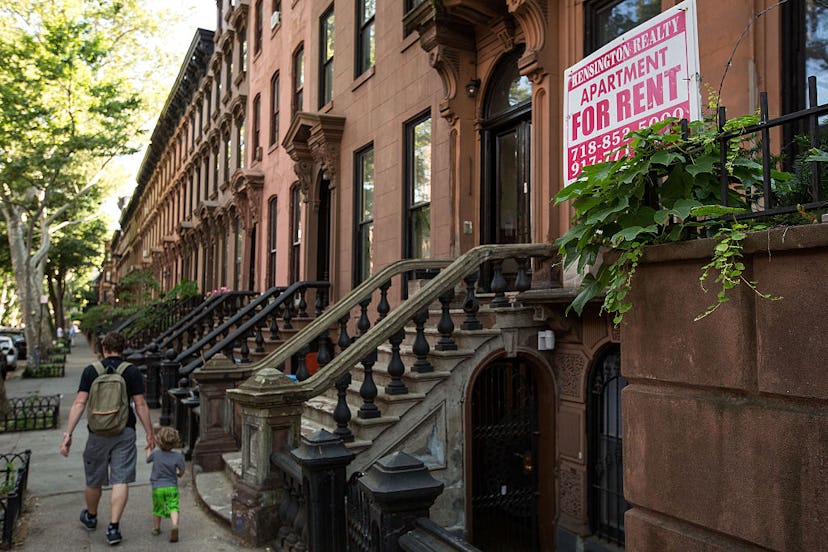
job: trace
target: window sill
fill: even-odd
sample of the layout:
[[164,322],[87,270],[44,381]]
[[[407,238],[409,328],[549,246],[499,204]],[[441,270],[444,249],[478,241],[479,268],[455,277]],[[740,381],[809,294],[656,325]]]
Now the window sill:
[[321,107],[320,106],[319,112],[324,113],[328,113],[333,109],[334,105],[333,99],[327,103]]
[[351,86],[351,90],[352,92],[361,86],[372,77],[374,76],[375,72],[375,65],[374,65],[357,77],[353,82]]
[[268,155],[272,153],[278,149],[279,145],[278,141],[271,144],[270,144],[267,151]]
[[419,33],[413,32],[407,36],[403,38],[400,50],[401,53],[406,51],[419,41]]

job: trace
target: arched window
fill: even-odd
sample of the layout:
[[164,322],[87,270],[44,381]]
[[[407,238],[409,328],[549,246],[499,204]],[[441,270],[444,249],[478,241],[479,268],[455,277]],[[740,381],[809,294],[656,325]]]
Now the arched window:
[[589,498],[590,528],[596,536],[624,546],[624,514],[630,507],[623,495],[622,426],[621,391],[628,383],[620,374],[620,350],[618,346],[612,346],[601,355],[591,371],[588,390],[589,456]]

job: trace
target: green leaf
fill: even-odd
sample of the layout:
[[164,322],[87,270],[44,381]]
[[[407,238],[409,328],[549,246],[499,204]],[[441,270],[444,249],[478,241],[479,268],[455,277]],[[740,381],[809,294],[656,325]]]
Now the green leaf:
[[653,155],[650,159],[651,163],[659,165],[668,166],[670,165],[677,159],[684,161],[684,156],[678,153],[670,151],[665,150],[661,150]]
[[654,234],[658,231],[656,225],[651,225],[646,227],[636,226],[625,228],[613,235],[610,241],[614,244],[617,244],[622,241],[626,241],[631,242],[643,234]]
[[685,166],[685,170],[694,177],[701,173],[712,173],[715,164],[719,160],[712,156],[707,155],[695,158],[692,163]]
[[578,315],[582,314],[583,309],[588,302],[603,291],[603,285],[590,274],[587,274],[583,280],[580,292],[573,301],[570,306]]

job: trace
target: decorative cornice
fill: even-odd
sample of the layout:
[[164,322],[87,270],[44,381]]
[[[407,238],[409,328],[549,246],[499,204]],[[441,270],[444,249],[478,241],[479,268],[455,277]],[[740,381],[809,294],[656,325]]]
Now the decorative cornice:
[[262,192],[264,183],[264,174],[261,170],[255,169],[242,169],[235,172],[232,181],[233,197],[235,204],[235,209],[239,214],[244,228],[248,230],[253,228],[260,218]]
[[316,198],[312,187],[314,163],[327,170],[331,181],[331,187],[336,186],[335,181],[338,171],[340,152],[340,144],[346,119],[342,117],[315,113],[298,112],[294,117],[281,144],[294,162],[294,171],[297,176],[305,202],[313,202]]
[[547,2],[540,0],[507,0],[508,9],[521,27],[526,41],[526,47],[523,55],[518,62],[520,74],[528,76],[534,83],[539,84],[546,72],[542,59],[542,54],[546,41],[547,17],[548,7]]

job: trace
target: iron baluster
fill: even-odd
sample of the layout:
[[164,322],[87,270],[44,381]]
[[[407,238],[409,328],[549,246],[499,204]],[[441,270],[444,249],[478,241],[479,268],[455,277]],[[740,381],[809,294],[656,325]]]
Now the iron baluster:
[[270,314],[270,324],[269,328],[270,334],[270,339],[273,341],[280,339],[278,324],[277,320],[279,312],[278,307]]
[[531,285],[531,279],[528,270],[528,264],[529,260],[526,258],[518,258],[518,269],[515,282],[515,289],[519,292],[524,292],[530,289]]
[[351,343],[351,339],[348,334],[347,324],[350,318],[350,314],[346,313],[339,321],[340,331],[339,337],[337,343],[341,352],[345,350],[349,347]]
[[413,352],[417,358],[412,366],[412,371],[420,373],[433,372],[433,367],[426,357],[430,351],[430,347],[425,337],[424,326],[429,315],[427,309],[424,309],[416,314],[413,319],[416,327],[416,334],[412,349]]
[[296,358],[297,364],[297,368],[295,372],[296,379],[301,382],[309,378],[310,374],[307,368],[306,363],[306,356],[309,352],[309,348],[305,345],[299,352]]
[[378,317],[376,321],[377,323],[384,319],[390,311],[390,305],[387,298],[388,290],[392,283],[388,281],[380,286],[380,292],[381,296],[377,306]]
[[364,376],[362,384],[360,387],[360,394],[363,400],[363,403],[358,412],[358,416],[363,419],[379,418],[381,414],[374,401],[378,393],[378,389],[373,379],[373,367],[377,359],[377,351],[375,349],[361,361],[364,369]]
[[491,306],[495,308],[505,307],[509,306],[509,302],[505,295],[507,284],[502,271],[503,260],[496,260],[492,262],[493,268],[493,276],[491,284],[491,291],[494,292],[494,297],[491,302]]
[[763,209],[769,209],[773,207],[775,203],[771,188],[771,166],[770,143],[770,131],[767,125],[768,119],[768,99],[766,91],[760,94],[760,112],[761,122],[764,124],[761,133],[761,139],[763,179],[763,190],[764,200]]
[[264,345],[264,340],[261,326],[257,324],[256,329],[256,336],[255,341],[256,345],[255,350],[256,353],[261,353],[265,352]]
[[359,332],[359,336],[364,335],[369,329],[371,325],[369,319],[367,315],[367,309],[371,302],[371,298],[369,297],[360,302],[360,316],[357,322],[357,328]]
[[473,273],[468,275],[463,279],[466,285],[466,297],[463,303],[463,309],[465,313],[465,319],[461,325],[461,329],[466,330],[478,330],[482,329],[482,325],[476,316],[480,306],[475,294],[475,285],[479,277],[479,270]]
[[241,342],[240,351],[241,358],[240,363],[250,363],[251,360],[249,356],[250,350],[247,341],[247,336],[242,335],[240,338]]
[[293,294],[285,301],[284,305],[283,324],[283,329],[287,330],[290,329],[294,329],[291,323],[293,306],[292,306],[294,301]]
[[405,330],[402,328],[388,339],[392,347],[391,359],[388,366],[387,371],[392,380],[385,388],[386,394],[393,395],[404,394],[408,393],[408,388],[402,380],[405,370],[405,366],[400,355],[400,347],[405,335]]
[[307,318],[307,313],[306,311],[307,307],[307,303],[305,297],[306,290],[301,289],[297,291],[298,295],[298,302],[297,306],[298,308],[298,312],[297,316],[301,318]]
[[337,425],[334,434],[341,438],[343,442],[351,442],[355,439],[349,425],[352,415],[347,402],[347,391],[351,383],[352,379],[350,372],[346,372],[343,376],[336,381],[335,386],[337,390],[337,403],[333,413],[333,417]]
[[320,317],[327,305],[327,291],[324,287],[322,288],[318,288],[317,290],[315,302],[315,308],[314,313],[315,317]]
[[439,297],[441,305],[441,316],[436,328],[441,335],[435,346],[435,350],[447,351],[448,350],[457,350],[457,346],[452,336],[455,326],[450,313],[450,304],[454,299],[455,294],[454,289],[450,289]]
[[327,329],[320,335],[318,343],[317,362],[319,368],[321,369],[331,361],[332,357],[329,347],[328,329]]

